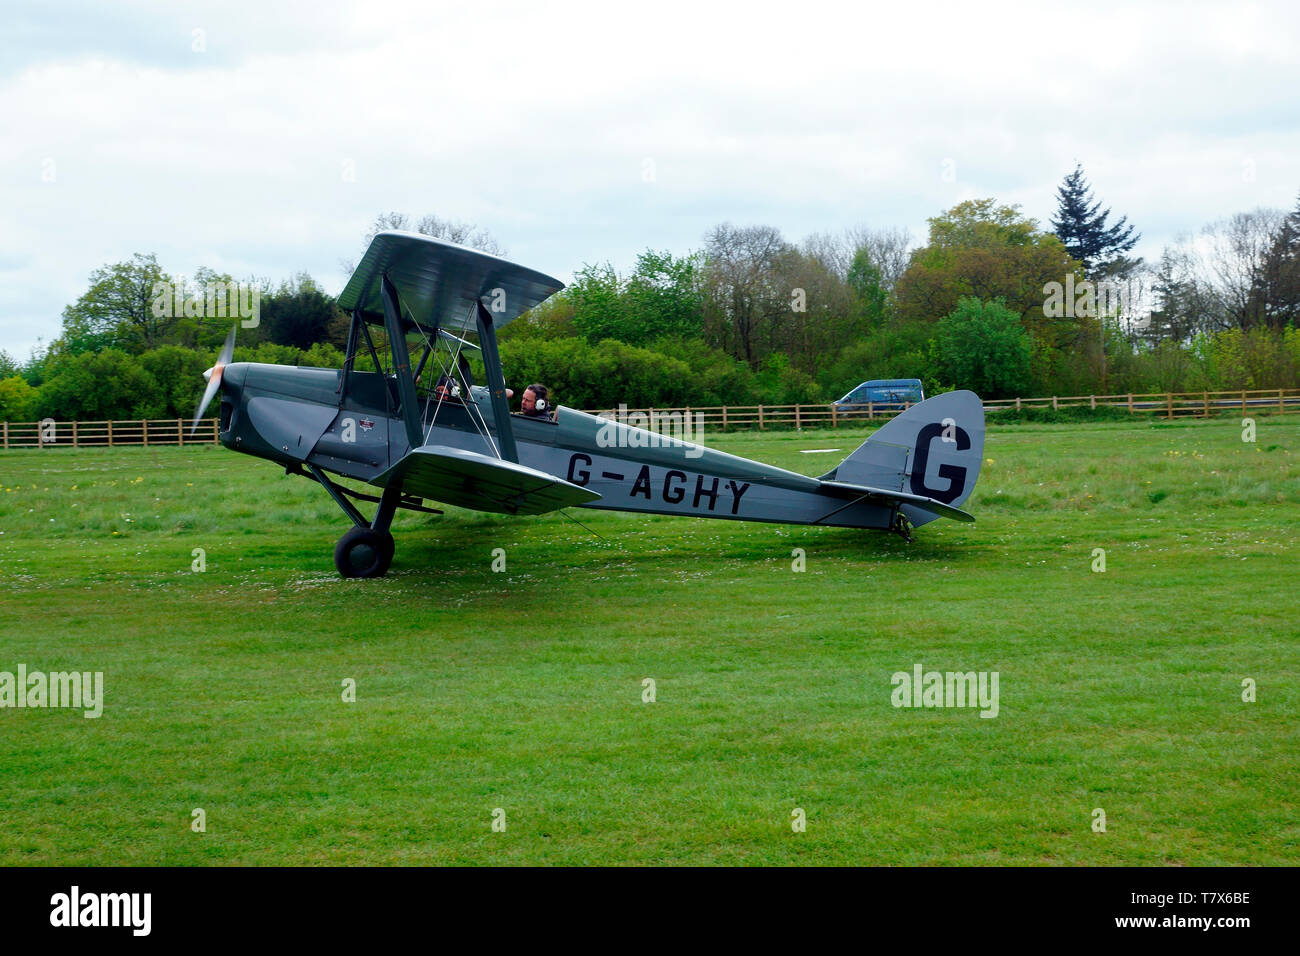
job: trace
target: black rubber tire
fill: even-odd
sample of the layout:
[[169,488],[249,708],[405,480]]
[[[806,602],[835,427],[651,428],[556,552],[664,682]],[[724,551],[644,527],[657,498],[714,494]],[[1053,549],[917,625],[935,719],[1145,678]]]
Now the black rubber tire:
[[377,532],[369,528],[354,527],[340,538],[334,550],[334,558],[337,570],[343,578],[370,578],[381,577],[388,571],[395,552],[395,541],[389,532]]

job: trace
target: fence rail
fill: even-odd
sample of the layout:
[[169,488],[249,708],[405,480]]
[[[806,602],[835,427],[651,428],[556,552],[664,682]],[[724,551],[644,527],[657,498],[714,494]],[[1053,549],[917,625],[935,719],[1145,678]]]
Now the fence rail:
[[[900,410],[877,408],[869,402],[866,408],[849,412],[824,404],[615,409],[595,410],[593,414],[619,417],[627,423],[687,437],[704,430],[835,427],[889,419]],[[1115,408],[1134,414],[1151,414],[1166,418],[1205,417],[1215,413],[1238,410],[1244,415],[1256,410],[1284,413],[1300,411],[1300,389],[1271,389],[1181,393],[1160,393],[1040,397],[984,401],[986,414],[1022,409]],[[201,420],[194,434],[190,435],[191,422],[183,419],[154,419],[95,421],[0,422],[0,449],[16,448],[96,447],[212,444],[218,441],[217,418]]]

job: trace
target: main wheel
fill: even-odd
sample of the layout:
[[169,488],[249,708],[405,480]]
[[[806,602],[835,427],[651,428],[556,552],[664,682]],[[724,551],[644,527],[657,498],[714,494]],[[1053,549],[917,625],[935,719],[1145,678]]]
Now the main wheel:
[[394,539],[389,532],[378,532],[369,528],[353,527],[337,542],[334,553],[335,565],[343,578],[370,578],[383,576],[389,568],[395,551]]

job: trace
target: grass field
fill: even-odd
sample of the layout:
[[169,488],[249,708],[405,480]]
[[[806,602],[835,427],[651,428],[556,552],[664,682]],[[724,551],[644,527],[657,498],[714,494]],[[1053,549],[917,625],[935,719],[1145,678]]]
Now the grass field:
[[[394,570],[381,581],[339,581],[330,554],[347,521],[318,486],[219,447],[0,452],[0,669],[103,671],[106,702],[99,720],[72,710],[0,709],[0,864],[1300,864],[1299,600],[1300,418],[1259,418],[1257,442],[1243,443],[1240,421],[1006,426],[990,430],[971,526],[939,520],[918,530],[916,542],[859,531],[574,512],[599,538],[560,515],[514,519],[452,511],[444,518],[399,514]],[[894,708],[890,675],[920,663],[928,670],[998,671],[1001,709],[991,720],[972,709]],[[710,446],[816,475],[828,469],[867,434],[844,431],[711,436]],[[492,571],[492,549],[505,549],[506,571]],[[1257,701],[1242,701],[1244,678],[1257,682]],[[806,551],[806,572],[792,571],[794,548]],[[193,549],[205,549],[206,571],[192,571]],[[643,679],[655,680],[656,701],[643,703]],[[805,811],[807,832],[793,832],[794,808]],[[194,808],[204,809],[206,832],[191,829]],[[1095,548],[1105,549],[1106,572],[1093,572]],[[1106,832],[1093,832],[1094,809],[1105,810]],[[355,680],[356,702],[343,701],[343,680]]]

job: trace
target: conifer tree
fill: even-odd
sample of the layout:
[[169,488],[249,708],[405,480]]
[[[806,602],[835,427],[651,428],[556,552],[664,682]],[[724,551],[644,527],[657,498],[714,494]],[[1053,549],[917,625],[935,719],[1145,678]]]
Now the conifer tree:
[[1075,170],[1065,178],[1058,190],[1058,211],[1051,221],[1054,231],[1072,257],[1081,262],[1090,278],[1123,275],[1140,263],[1141,259],[1131,260],[1123,255],[1133,248],[1141,237],[1124,216],[1112,226],[1107,224],[1111,209],[1102,209],[1100,201],[1093,198],[1091,188],[1084,176],[1081,165],[1076,165]]

